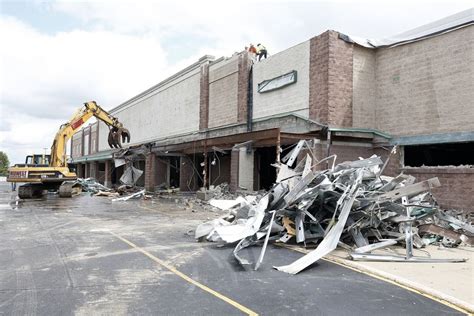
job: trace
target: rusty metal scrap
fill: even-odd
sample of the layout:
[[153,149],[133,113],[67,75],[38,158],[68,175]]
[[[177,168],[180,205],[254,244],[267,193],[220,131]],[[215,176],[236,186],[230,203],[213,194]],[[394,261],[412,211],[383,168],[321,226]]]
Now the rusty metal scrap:
[[[314,243],[319,244],[316,249],[292,263],[274,268],[295,275],[336,248],[338,244],[349,245],[352,257],[356,260],[392,260],[409,262],[426,261],[412,255],[413,246],[419,248],[434,242],[456,246],[462,242],[472,244],[474,227],[469,219],[456,212],[441,210],[431,194],[430,190],[441,185],[437,177],[416,183],[414,177],[402,175],[393,178],[380,174],[385,163],[377,156],[338,164],[332,163],[328,170],[315,171],[315,166],[328,158],[319,161],[308,155],[293,168],[291,166],[306,143],[300,142],[282,161],[288,162],[275,164],[279,171],[276,183],[262,198],[239,204],[243,199],[230,204],[239,206],[232,208],[232,214],[239,214],[238,207],[248,211],[247,218],[238,217],[234,215],[202,224],[196,230],[196,237],[205,237],[207,240],[230,244],[235,243],[234,256],[240,264],[252,264],[249,260],[241,257],[238,251],[250,246],[263,244],[264,248],[256,264],[255,270],[261,265],[267,242],[295,242],[299,244]],[[405,245],[407,256],[379,256],[369,253],[377,249],[397,244]],[[450,262],[459,262],[455,260],[446,259]]]

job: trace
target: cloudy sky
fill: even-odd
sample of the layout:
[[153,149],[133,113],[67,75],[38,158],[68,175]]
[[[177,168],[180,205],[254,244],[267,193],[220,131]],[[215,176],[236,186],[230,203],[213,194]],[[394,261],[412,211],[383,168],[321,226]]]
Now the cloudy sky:
[[252,42],[265,44],[270,54],[284,49],[330,29],[365,38],[385,38],[472,7],[472,1],[419,0],[415,1],[398,0],[318,1],[204,1],[142,1],[98,0],[92,1],[0,0],[0,104],[0,150],[8,153],[11,162],[22,162],[27,153],[40,152],[49,147],[60,124],[65,122],[84,101],[95,100],[107,109],[112,108],[195,61],[203,55],[228,56]]

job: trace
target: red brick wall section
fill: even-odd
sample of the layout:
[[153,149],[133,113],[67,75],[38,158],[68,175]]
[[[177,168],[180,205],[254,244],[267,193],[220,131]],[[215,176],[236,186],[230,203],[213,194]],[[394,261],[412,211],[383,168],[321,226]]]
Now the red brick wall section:
[[[401,151],[397,150],[396,154],[392,154],[383,174],[389,176],[395,177],[401,173],[409,174],[415,177],[417,182],[423,181],[434,177],[438,177],[441,183],[441,187],[436,188],[431,192],[442,208],[462,210],[465,212],[474,212],[474,169],[468,168],[401,168]],[[335,146],[333,144],[331,152],[338,154],[337,163],[349,160],[356,160],[359,156],[366,158],[374,154],[379,155],[385,163],[392,148],[378,148],[374,149],[362,147],[344,146],[339,145]],[[320,146],[324,151],[326,146]]]
[[[330,150],[330,155],[337,154],[336,163],[337,164],[347,161],[352,161],[357,160],[361,157],[364,158],[368,158],[374,154],[374,151],[372,147],[366,147],[350,145],[351,144],[343,145],[337,144],[339,145],[332,144]],[[323,144],[316,144],[313,150],[314,154],[318,160],[322,160],[326,157],[327,147],[325,143]],[[324,162],[315,167],[315,170],[323,170],[327,168],[327,164]],[[332,165],[333,159],[329,160],[330,165]]]
[[309,106],[309,118],[333,126],[342,127],[352,127],[352,103],[353,81],[353,46],[338,38],[339,33],[334,31],[328,31],[310,40],[310,63]]
[[309,91],[309,118],[324,123],[328,123],[328,100],[329,92],[328,94],[329,52],[329,30],[321,35],[311,38],[310,43],[310,48]]
[[239,123],[246,122],[247,120],[248,106],[247,102],[248,98],[248,88],[249,72],[251,64],[250,65],[250,60],[246,51],[245,51],[239,55],[238,68],[238,98],[237,102],[238,110],[237,114]]
[[231,153],[230,174],[230,189],[235,192],[238,188],[238,184],[239,178],[238,180],[239,170],[239,151],[238,149],[236,150],[232,150]]
[[76,170],[76,174],[78,178],[83,178],[84,176],[84,165],[79,163],[78,165],[77,163]]
[[157,157],[156,162],[155,178],[155,182],[157,186],[162,185],[162,184],[169,185],[168,178],[168,163],[166,159],[165,158]]
[[470,212],[474,212],[474,169],[470,168],[406,168],[403,173],[413,175],[419,181],[423,181],[435,177],[439,178],[441,186],[432,190],[433,195],[443,209],[452,209],[461,210],[466,213]]
[[368,158],[374,154],[373,147],[366,147],[346,145],[336,145],[332,144],[330,151],[330,155],[335,154],[337,155],[336,164],[341,163],[347,161],[352,161],[357,160],[361,157],[364,158]]
[[329,125],[340,127],[352,127],[352,104],[353,82],[353,44],[348,43],[338,38],[339,33],[334,31],[329,31],[329,43],[328,88],[328,117]]
[[388,148],[375,148],[374,151],[375,154],[381,157],[384,162],[388,159],[389,155],[391,156],[390,157],[389,161],[386,166],[384,170],[383,175],[391,176],[394,177],[400,174],[401,162],[400,164],[401,158],[401,152],[399,148],[396,153],[391,155],[390,154],[392,148],[390,147]]
[[[224,156],[219,156],[217,161],[217,157],[215,165],[210,164],[209,172],[210,180],[210,184],[214,185],[218,185],[222,183],[230,183],[230,173],[231,155],[226,155]],[[209,162],[211,163],[215,156],[211,153],[209,155]]]
[[207,129],[209,120],[209,64],[205,64],[201,66],[200,89],[200,114],[199,129]]
[[156,181],[156,155],[152,153],[148,153],[145,158],[145,169],[144,173],[145,181],[145,189],[148,191],[153,192],[155,191]]

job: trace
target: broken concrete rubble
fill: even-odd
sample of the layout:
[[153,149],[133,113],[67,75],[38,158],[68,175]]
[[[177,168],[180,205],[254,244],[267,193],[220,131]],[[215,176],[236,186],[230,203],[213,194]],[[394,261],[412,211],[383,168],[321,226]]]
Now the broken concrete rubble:
[[[249,260],[239,256],[239,251],[246,247],[263,243],[263,249],[254,269],[257,269],[261,264],[267,243],[271,241],[285,243],[291,240],[304,245],[314,242],[318,245],[316,249],[292,263],[274,268],[289,273],[296,274],[331,252],[340,244],[349,245],[353,260],[376,260],[418,262],[459,262],[459,260],[446,259],[439,261],[435,259],[414,257],[412,253],[413,247],[421,248],[430,243],[438,243],[445,246],[456,246],[462,243],[471,244],[473,237],[473,221],[456,213],[440,209],[431,193],[431,189],[441,185],[437,177],[416,183],[414,177],[401,174],[395,178],[381,175],[385,165],[380,157],[374,156],[356,161],[333,164],[326,170],[314,171],[323,160],[318,161],[308,155],[291,168],[303,147],[306,143],[302,140],[283,160],[288,163],[275,165],[279,171],[276,182],[269,192],[255,201],[225,201],[213,200],[213,204],[221,206],[221,209],[230,208],[229,214],[216,220],[199,225],[196,231],[196,238],[207,236],[207,240],[230,244],[238,242],[234,250],[234,257],[242,264],[250,264]],[[403,244],[406,249],[406,256],[373,256],[370,251],[395,244]],[[239,213],[248,213],[247,219],[235,215]],[[282,229],[272,229],[274,225]]]

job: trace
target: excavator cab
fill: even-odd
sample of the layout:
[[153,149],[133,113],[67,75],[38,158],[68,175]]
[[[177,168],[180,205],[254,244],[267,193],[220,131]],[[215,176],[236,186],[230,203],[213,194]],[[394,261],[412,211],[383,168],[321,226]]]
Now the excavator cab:
[[29,166],[42,167],[49,166],[50,156],[51,155],[47,155],[33,154],[34,155],[30,155],[26,156],[25,163],[25,165]]

